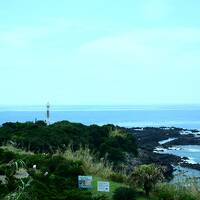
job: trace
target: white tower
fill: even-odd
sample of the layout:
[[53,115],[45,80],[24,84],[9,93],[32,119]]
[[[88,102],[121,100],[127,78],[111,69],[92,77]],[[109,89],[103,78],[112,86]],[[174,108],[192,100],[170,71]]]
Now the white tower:
[[46,106],[47,107],[46,120],[47,125],[50,125],[50,104],[48,102]]

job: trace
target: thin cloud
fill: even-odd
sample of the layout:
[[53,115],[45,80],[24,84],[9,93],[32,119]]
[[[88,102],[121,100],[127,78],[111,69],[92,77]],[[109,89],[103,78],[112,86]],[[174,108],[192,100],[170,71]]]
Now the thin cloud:
[[[190,60],[191,58],[195,59],[192,55],[200,56],[200,50],[197,48],[193,48],[200,43],[200,29],[196,28],[195,29],[189,28],[180,28],[172,29],[174,28],[165,29],[159,28],[161,29],[155,28],[157,29],[146,29],[136,30],[131,32],[116,36],[112,36],[98,39],[85,44],[80,47],[79,51],[79,55],[84,58],[84,60],[90,59],[97,60],[102,60],[105,58],[106,61],[110,59],[118,61],[121,60],[125,63],[134,64],[137,66],[144,66],[153,68],[156,66],[160,67],[164,67],[168,64],[174,66],[174,63],[178,63],[183,58],[180,56],[184,56],[184,59],[188,59],[188,62],[194,63],[194,60]],[[91,56],[92,54],[92,58],[88,58]],[[191,52],[191,47],[193,49]]]

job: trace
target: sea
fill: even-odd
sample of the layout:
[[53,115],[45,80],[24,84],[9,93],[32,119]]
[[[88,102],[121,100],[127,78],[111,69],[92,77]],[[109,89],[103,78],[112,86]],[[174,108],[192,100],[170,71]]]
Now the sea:
[[[113,124],[125,127],[159,127],[163,126],[168,127],[177,127],[189,129],[200,129],[200,105],[160,105],[162,106],[154,105],[144,106],[140,105],[134,106],[100,106],[96,105],[74,106],[64,106],[52,105],[50,108],[50,120],[52,124],[57,121],[66,120],[74,122],[79,122],[87,125],[96,124],[100,125],[109,124]],[[20,122],[40,120],[46,120],[46,108],[45,104],[40,106],[0,106],[0,124],[7,122],[14,122],[18,121]]]
[[[108,105],[104,106],[94,105],[80,105],[82,106],[74,105],[70,106],[58,105],[50,105],[50,122],[52,123],[63,120],[67,120],[73,122],[82,123],[86,125],[98,124],[96,125],[112,124],[124,127],[175,127],[187,129],[194,129],[200,131],[200,105],[125,105],[118,105],[112,106]],[[20,122],[42,120],[46,120],[46,105],[38,105],[36,106],[0,106],[0,124],[7,122]],[[182,147],[178,146],[173,149],[166,151],[169,153],[180,156],[189,158],[188,162],[200,163],[200,146],[194,146],[190,145]],[[189,169],[188,173],[194,172],[196,174],[200,177],[200,171],[190,170]]]

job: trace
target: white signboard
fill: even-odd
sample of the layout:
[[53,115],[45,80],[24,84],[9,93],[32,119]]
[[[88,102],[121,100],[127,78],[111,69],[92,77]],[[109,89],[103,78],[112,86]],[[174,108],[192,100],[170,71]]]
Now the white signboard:
[[78,185],[80,189],[91,189],[92,187],[92,176],[78,176]]
[[110,190],[110,184],[111,183],[107,182],[98,181],[97,186],[97,190],[100,192],[109,192]]

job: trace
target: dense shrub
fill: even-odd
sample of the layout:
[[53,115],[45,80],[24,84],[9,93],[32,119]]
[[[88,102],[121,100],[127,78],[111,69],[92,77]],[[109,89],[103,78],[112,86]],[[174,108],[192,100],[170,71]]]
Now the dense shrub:
[[0,149],[0,163],[7,163],[11,161],[12,161],[12,160],[17,158],[16,154],[12,152],[3,150],[4,149]]
[[157,186],[154,192],[158,198],[158,200],[175,200],[176,196],[177,196],[177,192],[175,187],[172,185],[163,184],[158,186]]
[[112,173],[109,177],[109,179],[115,182],[122,183],[126,181],[126,176],[121,173]]
[[6,171],[6,166],[5,165],[1,165],[0,168],[0,175],[5,175]]
[[200,196],[200,194],[194,193],[191,188],[182,186],[183,185],[166,184],[161,184],[157,186],[154,192],[155,196],[159,199],[157,200],[199,200]]
[[[71,190],[66,192],[66,195],[65,200],[92,200],[92,196],[90,192],[88,191],[81,191],[77,189],[78,190]],[[57,200],[56,198],[55,200]]]
[[110,200],[106,195],[102,194],[96,194],[92,196],[92,200]]
[[1,181],[0,183],[0,199],[4,199],[2,198],[9,192],[7,187],[6,186],[6,185],[1,184]]
[[65,151],[69,144],[73,144],[74,151],[80,149],[80,145],[84,146],[88,146],[91,150],[99,155],[99,158],[107,156],[110,161],[116,164],[124,160],[125,156],[124,152],[130,153],[136,156],[137,152],[137,147],[135,138],[132,134],[128,134],[125,130],[111,125],[102,126],[102,127],[96,125],[88,126],[83,125],[78,123],[72,123],[65,121],[57,122],[47,127],[44,122],[40,121],[34,123],[30,122],[22,123],[7,123],[3,124],[0,128],[0,145],[11,141],[17,147],[29,151],[40,153],[54,153],[58,150]]
[[148,197],[149,195],[149,194],[154,188],[156,184],[164,179],[163,172],[162,174],[162,169],[154,164],[149,164],[151,165],[141,165],[135,168],[132,174],[131,173],[130,182],[131,184],[135,184],[139,187],[141,187],[145,192]]
[[[10,195],[10,199],[17,197],[18,200],[80,200],[106,200],[107,196],[99,194],[94,196],[89,191],[77,190],[78,175],[90,174],[97,176],[111,179],[119,182],[123,182],[123,176],[113,171],[113,164],[120,164],[125,160],[127,152],[135,156],[137,152],[136,142],[133,135],[129,134],[123,129],[110,125],[100,127],[96,125],[88,126],[76,123],[71,123],[67,121],[58,122],[48,126],[44,122],[40,121],[35,123],[30,122],[24,123],[5,123],[0,128],[0,145],[12,144],[14,148],[12,150],[0,149],[0,174],[7,176],[8,183],[6,186],[5,193],[0,193],[4,197]],[[30,176],[27,179],[28,183],[25,187],[19,179],[15,178],[16,169],[11,168],[9,164],[19,159],[26,163],[25,167]],[[125,193],[127,197],[126,200],[130,196],[134,197],[132,189],[127,189]],[[16,148],[21,150],[21,152],[15,152]],[[67,149],[71,144],[71,150]],[[36,164],[36,169],[32,167]],[[88,147],[86,148],[79,148],[81,147]],[[30,154],[26,152],[31,152]]]
[[121,187],[117,189],[116,189],[113,195],[113,200],[132,200],[136,199],[136,192],[133,188]]

